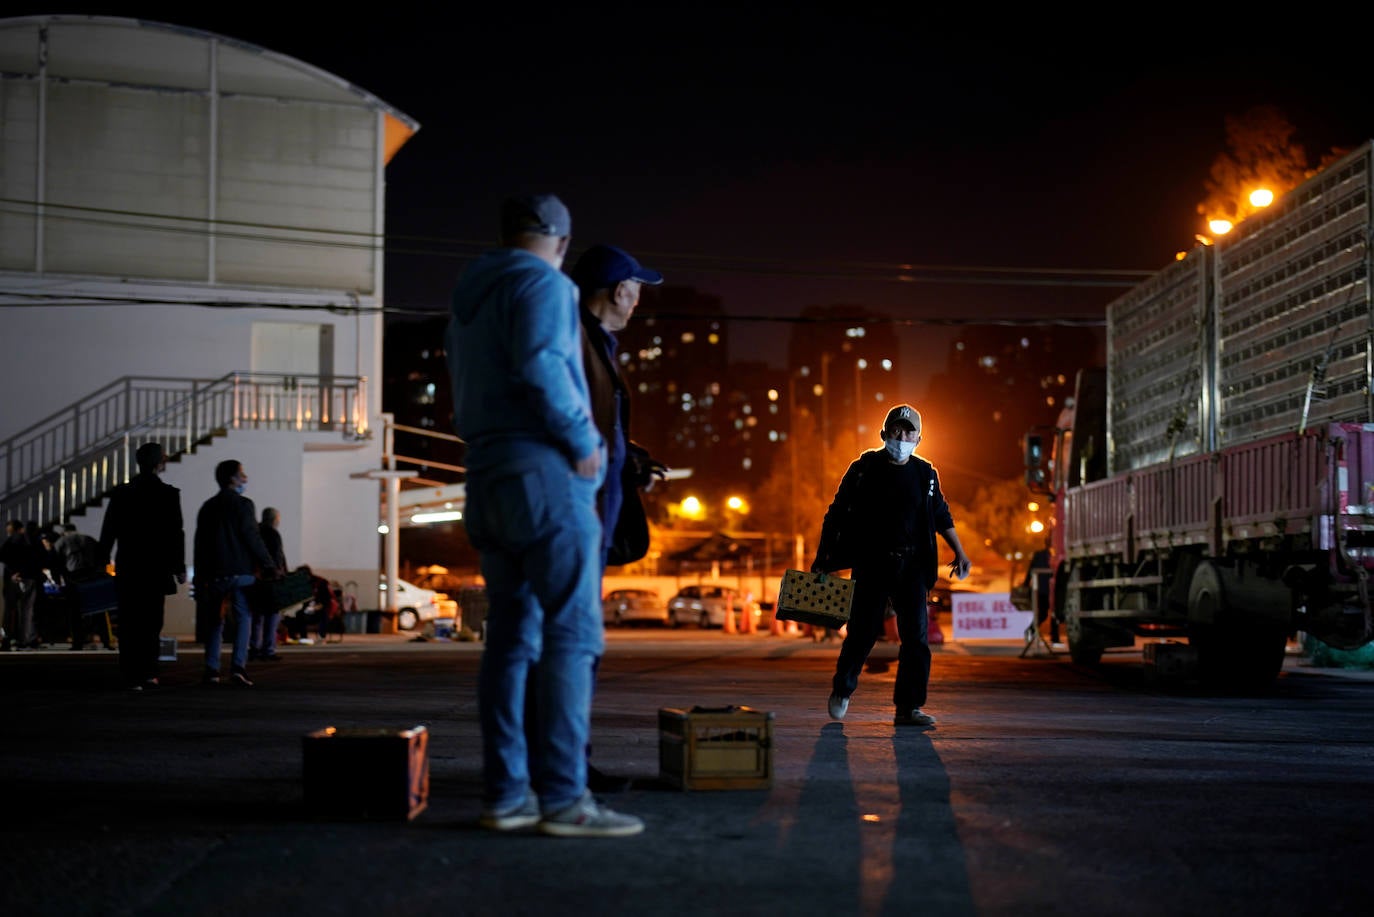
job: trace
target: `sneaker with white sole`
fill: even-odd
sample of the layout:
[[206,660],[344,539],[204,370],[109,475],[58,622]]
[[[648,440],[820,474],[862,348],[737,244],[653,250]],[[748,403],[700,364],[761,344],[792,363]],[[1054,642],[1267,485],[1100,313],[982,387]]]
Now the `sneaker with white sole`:
[[837,720],[841,720],[845,717],[849,703],[849,698],[840,696],[836,694],[832,694],[828,700],[828,711],[831,718]]
[[478,821],[480,826],[487,829],[501,832],[518,830],[534,826],[540,821],[540,811],[537,799],[528,793],[523,801],[514,806],[499,810],[490,808],[483,809]]
[[918,707],[908,712],[898,711],[894,720],[894,724],[900,726],[908,726],[931,727],[935,725],[936,721],[934,717],[924,712]]
[[544,834],[563,837],[623,837],[636,835],[644,831],[644,822],[635,816],[618,813],[598,804],[590,792],[586,792],[576,803],[558,812],[545,815],[539,822],[539,830]]

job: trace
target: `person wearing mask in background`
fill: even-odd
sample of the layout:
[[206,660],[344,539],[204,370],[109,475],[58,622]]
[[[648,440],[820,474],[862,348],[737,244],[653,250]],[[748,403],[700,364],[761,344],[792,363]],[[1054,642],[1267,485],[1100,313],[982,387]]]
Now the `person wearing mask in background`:
[[135,457],[139,472],[132,480],[113,489],[101,527],[100,544],[103,557],[113,557],[116,576],[120,665],[125,684],[134,691],[159,685],[160,636],[164,622],[166,596],[175,593],[178,585],[185,582],[185,538],[179,490],[158,478],[165,469],[165,453],[160,443],[150,442],[138,447]]
[[[249,659],[276,662],[281,658],[277,651],[277,633],[281,618],[281,609],[276,607],[271,588],[263,583],[263,588],[253,589],[252,594],[253,615],[249,649]],[[263,579],[269,580],[285,574],[288,569],[282,538],[279,531],[280,513],[275,507],[265,507],[258,526],[260,536],[275,563],[275,571],[259,571]]]
[[255,570],[264,571],[265,578],[281,575],[259,532],[253,501],[243,495],[248,479],[241,462],[231,459],[220,462],[215,468],[215,478],[220,490],[202,505],[198,513],[194,541],[194,561],[198,633],[204,637],[205,661],[202,684],[219,684],[224,621],[220,608],[227,597],[234,619],[234,636],[229,683],[241,687],[252,687],[246,667],[252,618],[249,602],[250,589],[256,582]]
[[885,610],[890,599],[896,614],[900,646],[893,695],[896,725],[930,728],[936,719],[920,709],[926,704],[931,665],[928,637],[928,593],[938,578],[937,532],[954,552],[949,574],[963,580],[972,567],[959,539],[934,466],[914,454],[922,432],[921,414],[905,403],[889,410],[882,429],[883,448],[866,451],[849,466],[826,513],[812,572],[828,573],[845,569],[853,570],[854,594],[846,636],[841,646],[828,703],[830,717],[843,720],[867,658],[883,630]]
[[[571,220],[567,207],[553,194],[510,197],[501,205],[500,248],[483,255],[465,271],[455,288],[445,343],[453,393],[455,432],[468,443],[465,523],[470,541],[479,553],[490,603],[477,689],[483,740],[484,795],[479,825],[498,832],[534,827],[546,834],[569,837],[623,837],[643,831],[643,821],[602,807],[587,787],[586,750],[589,737],[593,663],[605,649],[600,599],[602,532],[594,501],[605,474],[605,444],[593,420],[582,361],[576,287],[560,269],[570,244]],[[527,740],[524,722],[526,685],[536,692],[537,724],[533,748]]]

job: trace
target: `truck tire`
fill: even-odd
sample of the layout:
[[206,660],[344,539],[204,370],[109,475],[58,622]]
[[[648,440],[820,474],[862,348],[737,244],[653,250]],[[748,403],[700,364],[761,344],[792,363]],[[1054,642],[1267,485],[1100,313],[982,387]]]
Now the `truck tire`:
[[1189,642],[1197,649],[1199,674],[1205,685],[1225,691],[1255,692],[1270,687],[1282,669],[1287,641],[1287,628],[1282,624],[1258,615],[1249,615],[1229,602],[1225,586],[1225,571],[1209,561],[1202,561],[1195,569],[1188,593]]
[[1065,615],[1067,640],[1071,660],[1077,665],[1094,666],[1100,663],[1106,645],[1100,634],[1095,633],[1094,625],[1082,615],[1082,590],[1076,587],[1082,582],[1079,571],[1076,566],[1070,574],[1068,586],[1065,591]]

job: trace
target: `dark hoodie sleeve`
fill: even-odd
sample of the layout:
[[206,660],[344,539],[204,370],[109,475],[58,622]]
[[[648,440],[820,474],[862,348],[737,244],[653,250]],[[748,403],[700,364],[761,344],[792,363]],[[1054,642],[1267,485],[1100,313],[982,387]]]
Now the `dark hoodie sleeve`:
[[858,483],[862,476],[862,457],[852,463],[842,478],[835,495],[825,515],[813,568],[826,572],[849,568],[852,564],[853,558],[842,556],[841,539],[854,533],[846,533],[845,528],[850,522],[851,513],[857,494]]

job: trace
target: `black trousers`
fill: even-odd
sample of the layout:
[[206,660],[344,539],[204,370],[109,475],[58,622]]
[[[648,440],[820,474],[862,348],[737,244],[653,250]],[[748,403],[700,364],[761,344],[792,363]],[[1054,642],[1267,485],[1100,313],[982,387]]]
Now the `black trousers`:
[[840,650],[832,683],[832,693],[847,698],[856,690],[860,675],[875,644],[883,631],[889,600],[896,614],[900,644],[893,702],[898,711],[908,711],[926,704],[931,667],[931,653],[928,640],[928,596],[918,560],[911,556],[886,555],[866,561],[854,569],[855,592],[846,636]]
[[118,644],[121,673],[126,684],[137,685],[157,676],[159,671],[160,639],[164,621],[167,577],[142,578],[127,574],[115,578],[118,604]]

